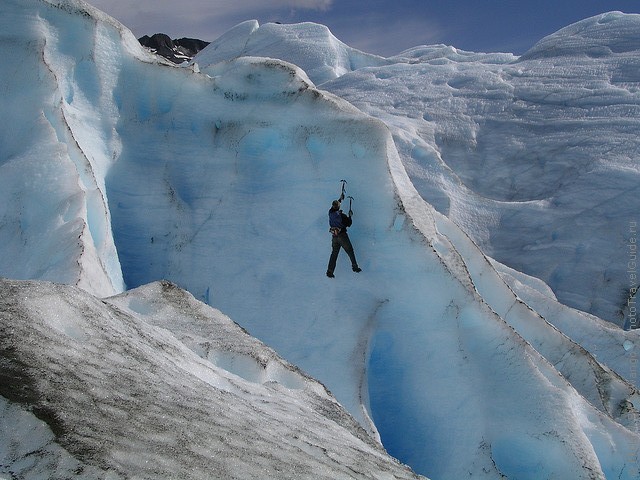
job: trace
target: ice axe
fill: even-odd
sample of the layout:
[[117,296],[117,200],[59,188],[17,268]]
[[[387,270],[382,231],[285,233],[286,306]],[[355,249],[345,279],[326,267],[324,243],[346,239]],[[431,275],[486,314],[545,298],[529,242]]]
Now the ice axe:
[[351,217],[353,213],[352,208],[352,203],[354,199],[352,196],[349,196],[345,198],[348,198],[349,200],[349,210],[348,214],[350,218]]

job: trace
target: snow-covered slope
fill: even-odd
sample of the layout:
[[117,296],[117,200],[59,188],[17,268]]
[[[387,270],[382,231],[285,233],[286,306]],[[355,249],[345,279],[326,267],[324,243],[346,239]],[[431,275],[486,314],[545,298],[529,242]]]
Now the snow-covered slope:
[[[281,60],[243,56],[200,67],[177,68],[146,53],[125,28],[78,0],[11,2],[2,3],[2,52],[25,61],[11,64],[21,75],[2,77],[5,96],[0,104],[13,115],[13,135],[4,134],[0,162],[0,234],[11,260],[3,260],[0,275],[17,278],[49,279],[77,285],[102,297],[167,278],[225,313],[289,361],[324,383],[371,438],[380,438],[389,452],[423,474],[437,478],[636,478],[639,448],[636,356],[639,333],[606,328],[601,321],[559,306],[538,284],[491,261],[454,223],[427,203],[407,172],[404,146],[394,118],[374,119],[333,94],[316,89],[303,69]],[[363,272],[356,276],[342,257],[333,280],[324,277],[330,246],[326,214],[343,178],[355,199],[352,238]],[[178,353],[193,349],[207,359],[195,316],[188,312],[178,328],[157,317],[145,292],[141,301],[133,294],[107,301],[125,318],[140,319],[171,331],[176,345],[161,357],[173,365],[186,362]],[[564,322],[587,319],[588,330],[600,338],[589,352],[550,324],[561,316]],[[254,378],[261,372],[252,362],[215,357],[216,366]],[[474,63],[505,64],[505,55],[475,55]],[[337,80],[370,75],[390,66],[362,68]],[[17,307],[8,306],[3,316],[10,331]],[[528,305],[515,295],[504,279],[530,296]],[[230,35],[239,38],[252,32],[251,22]],[[480,204],[469,203],[469,216],[481,211]],[[416,59],[426,52],[417,48],[406,56]],[[396,123],[407,126],[414,118],[409,115]],[[28,103],[25,115],[14,97]],[[175,468],[189,468],[184,456]],[[151,358],[156,349],[144,343]],[[18,392],[2,394],[11,401]]]
[[2,436],[0,451],[0,477],[33,479],[68,478],[185,478],[194,479],[325,478],[419,478],[385,453],[319,383],[304,375],[219,312],[195,300],[191,295],[166,282],[152,284],[102,302],[77,288],[40,282],[0,280],[0,379],[0,429]]

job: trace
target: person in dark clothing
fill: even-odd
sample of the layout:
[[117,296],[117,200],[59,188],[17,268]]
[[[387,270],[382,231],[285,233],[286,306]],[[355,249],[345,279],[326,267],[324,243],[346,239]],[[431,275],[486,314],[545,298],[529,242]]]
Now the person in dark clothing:
[[353,248],[347,233],[347,228],[352,225],[352,216],[353,212],[349,210],[349,215],[344,214],[340,208],[340,200],[334,200],[328,214],[329,220],[330,231],[332,235],[332,250],[326,274],[330,278],[334,278],[334,272],[340,248],[343,248],[351,260],[352,266],[352,270],[357,273],[361,271],[360,267],[358,266]]

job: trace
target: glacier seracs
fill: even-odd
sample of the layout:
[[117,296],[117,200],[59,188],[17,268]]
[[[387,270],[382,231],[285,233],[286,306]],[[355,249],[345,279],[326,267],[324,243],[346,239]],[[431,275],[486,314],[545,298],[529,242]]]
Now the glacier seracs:
[[613,12],[582,21],[547,37],[520,58],[497,55],[463,54],[446,48],[437,55],[431,50],[410,56],[410,62],[352,72],[321,87],[339,95],[389,125],[406,167],[421,195],[469,233],[485,253],[514,268],[544,280],[562,303],[624,326],[630,288],[635,287],[628,273],[630,226],[637,225],[640,144],[638,140],[640,104],[640,52],[637,41],[640,16]]
[[[302,67],[315,84],[340,96],[389,125],[406,168],[423,197],[468,232],[487,254],[514,268],[546,281],[562,302],[623,326],[629,288],[625,242],[629,237],[629,225],[637,224],[638,171],[637,167],[640,91],[640,52],[637,40],[640,16],[611,12],[578,22],[544,38],[524,55],[467,52],[445,45],[418,46],[386,59],[371,57],[367,63],[357,62],[358,54],[343,47],[331,34],[315,35],[316,46],[311,54],[306,43],[291,32],[302,31],[306,25],[288,26],[253,22],[251,34],[244,32],[245,24],[238,25],[232,38],[221,37],[212,50],[204,50],[195,60],[206,71],[207,65],[243,55],[279,58]],[[331,76],[323,73],[330,66]]]
[[[444,47],[414,49],[400,63],[372,57],[354,70],[329,62],[330,83],[315,75],[312,68],[235,49],[243,35],[259,39],[256,23],[245,23],[232,36],[231,57],[191,68],[176,68],[144,51],[126,28],[81,1],[10,1],[3,4],[1,48],[18,76],[3,75],[1,108],[14,120],[2,136],[0,235],[7,252],[0,269],[2,276],[75,284],[102,298],[166,278],[222,311],[293,364],[322,382],[375,442],[378,437],[391,453],[423,474],[437,478],[548,478],[635,478],[638,472],[637,379],[632,368],[638,333],[606,328],[602,321],[559,305],[540,284],[490,260],[464,232],[437,210],[452,199],[468,206],[467,218],[486,214],[487,205],[447,193],[449,188],[466,188],[417,130],[415,119],[433,130],[453,126],[447,142],[473,143],[475,121],[511,90],[495,69],[516,68],[510,55],[471,55]],[[323,277],[330,247],[325,212],[338,193],[340,178],[347,178],[349,193],[356,198],[352,237],[364,272],[357,276],[341,261],[334,282]],[[406,111],[411,93],[392,116],[384,108],[398,100],[395,77],[439,68],[452,78],[442,97],[442,109],[416,118]],[[104,301],[135,316],[151,314],[158,284],[151,284],[140,302],[134,293]],[[477,115],[456,124],[448,108],[464,110],[466,101],[450,92],[463,91],[473,98],[476,76],[482,76]],[[245,357],[213,356],[226,369],[255,379],[261,371]],[[294,49],[297,31],[336,45],[324,27],[305,25],[286,29],[287,50]],[[80,342],[88,335],[82,325],[96,319],[73,314],[63,333]],[[185,353],[195,334],[190,326],[162,337]],[[56,286],[63,300],[50,299],[56,305],[83,298],[104,315],[97,299]],[[363,78],[371,81],[382,107],[359,99],[356,86]],[[16,421],[16,410],[32,401],[18,396],[3,406],[3,425]],[[575,322],[583,322],[598,340],[594,346],[578,344]],[[430,164],[441,174],[440,193],[425,189]],[[3,328],[10,330],[17,319],[14,307],[3,309]],[[275,388],[289,389],[292,376],[274,376]],[[565,334],[550,324],[559,317],[576,331]],[[35,313],[39,322],[52,322],[44,306]],[[189,466],[177,459],[166,471],[178,472]],[[110,364],[97,362],[95,373],[106,376]],[[169,401],[173,413],[178,424],[185,412]],[[409,143],[416,142],[415,159],[406,155]],[[182,363],[183,357],[169,355],[162,361]],[[82,420],[81,411],[74,411],[73,425]],[[527,293],[526,304],[513,291]],[[19,302],[8,293],[4,302]],[[265,33],[285,27],[270,26]]]

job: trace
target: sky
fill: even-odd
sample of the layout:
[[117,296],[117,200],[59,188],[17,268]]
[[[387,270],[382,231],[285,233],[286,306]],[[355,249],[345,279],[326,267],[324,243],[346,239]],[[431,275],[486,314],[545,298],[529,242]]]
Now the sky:
[[351,46],[369,53],[389,56],[418,45],[443,43],[466,51],[523,53],[543,37],[579,20],[612,10],[628,13],[640,13],[640,0],[374,0],[182,0],[178,2],[171,0],[89,0],[89,2],[122,22],[138,37],[164,32],[173,38],[189,37],[212,41],[240,22],[256,18],[261,24],[269,22],[295,23],[309,21],[327,25],[336,37]]

